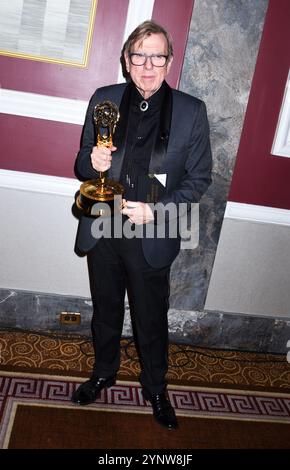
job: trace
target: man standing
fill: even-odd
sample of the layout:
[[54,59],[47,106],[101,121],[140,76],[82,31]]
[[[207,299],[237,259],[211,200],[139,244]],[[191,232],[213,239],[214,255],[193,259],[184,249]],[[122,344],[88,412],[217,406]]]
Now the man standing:
[[[166,391],[166,375],[168,368],[168,311],[170,267],[180,248],[180,236],[170,237],[167,230],[172,218],[165,209],[169,202],[176,206],[178,215],[179,205],[197,203],[211,181],[211,154],[208,124],[205,105],[198,99],[170,88],[165,80],[173,60],[172,44],[166,29],[152,21],[146,21],[136,28],[125,43],[122,52],[122,59],[129,81],[125,84],[114,85],[98,89],[92,97],[88,109],[82,139],[82,143],[75,166],[77,176],[82,180],[98,177],[98,172],[108,171],[108,176],[122,183],[125,189],[122,213],[123,220],[144,228],[148,224],[155,226],[159,223],[144,191],[148,182],[148,175],[159,176],[164,188],[153,202],[159,202],[159,206],[164,207],[162,214],[166,237],[129,237],[93,238],[91,229],[92,220],[85,216],[81,218],[76,246],[87,253],[93,308],[92,327],[95,361],[92,377],[77,389],[72,396],[72,402],[84,405],[94,402],[103,388],[114,385],[120,362],[120,344],[124,315],[124,301],[126,288],[130,297],[130,309],[135,328],[141,367],[140,379],[144,398],[151,403],[155,420],[170,430],[178,427],[174,410],[168,399]],[[117,104],[121,113],[114,137],[114,146],[110,148],[97,147],[93,118],[94,107],[106,99]]]

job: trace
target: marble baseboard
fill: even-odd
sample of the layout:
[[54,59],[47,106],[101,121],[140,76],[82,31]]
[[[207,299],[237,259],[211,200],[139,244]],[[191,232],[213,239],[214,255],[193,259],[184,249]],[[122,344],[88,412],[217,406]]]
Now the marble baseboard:
[[[260,317],[234,313],[213,312],[182,310],[172,308],[169,312],[169,325],[170,341],[177,343],[186,343],[194,346],[227,350],[235,350],[285,354],[287,342],[290,338],[290,321],[272,317]],[[22,329],[46,333],[60,333],[64,335],[80,335],[91,336],[90,326],[92,310],[92,304],[90,299],[14,290],[0,289],[0,328]],[[81,312],[81,325],[62,325],[59,321],[60,311]],[[127,305],[123,330],[123,337],[131,337],[132,333],[129,309]]]

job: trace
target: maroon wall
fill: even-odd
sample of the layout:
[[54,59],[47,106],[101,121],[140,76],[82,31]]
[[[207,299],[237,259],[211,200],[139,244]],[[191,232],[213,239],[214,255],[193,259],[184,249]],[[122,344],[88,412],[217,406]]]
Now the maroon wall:
[[3,169],[13,170],[50,175],[70,177],[74,177],[73,169],[75,157],[79,147],[80,136],[82,128],[78,125],[46,120],[3,114],[0,118],[1,139],[0,140],[0,157],[1,163],[0,167]]
[[1,87],[4,88],[55,96],[75,99],[88,100],[96,88],[105,84],[117,82],[119,60],[129,0],[98,0],[94,29],[91,47],[89,54],[89,62],[87,68],[52,63],[48,63],[11,57],[0,56],[1,82]]
[[173,41],[174,59],[168,79],[169,84],[173,87],[177,87],[179,83],[182,67],[184,55],[188,34],[194,1],[195,0],[155,0],[155,2],[152,17],[155,21],[159,22],[171,33]]
[[[1,87],[14,90],[75,99],[88,100],[96,87],[117,82],[119,67],[119,61],[122,45],[129,0],[98,0],[96,16],[88,66],[85,68],[0,56]],[[78,125],[11,115],[0,114],[0,168],[12,170],[32,172],[58,176],[73,177],[73,167],[76,154],[78,150],[82,127]],[[153,15],[154,19],[169,28],[173,37],[175,54],[174,64],[168,78],[169,83],[174,87],[178,86],[181,71],[193,4],[194,0],[155,0]]]
[[265,22],[247,109],[229,196],[229,201],[290,209],[290,158],[274,156],[270,154],[272,146],[289,69],[290,65],[290,28],[289,24],[290,12],[290,0],[270,0]]

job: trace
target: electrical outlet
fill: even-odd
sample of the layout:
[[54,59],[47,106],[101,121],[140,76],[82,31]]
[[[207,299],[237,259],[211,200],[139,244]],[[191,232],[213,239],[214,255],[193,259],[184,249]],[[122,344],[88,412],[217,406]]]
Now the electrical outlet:
[[81,314],[78,312],[61,312],[60,315],[59,319],[61,324],[71,324],[69,325],[76,324],[80,324],[81,322]]

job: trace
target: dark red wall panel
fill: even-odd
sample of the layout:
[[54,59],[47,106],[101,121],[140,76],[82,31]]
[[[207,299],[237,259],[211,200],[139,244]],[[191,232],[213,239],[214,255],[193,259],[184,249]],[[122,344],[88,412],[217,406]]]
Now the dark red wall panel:
[[171,34],[173,41],[174,56],[175,60],[173,62],[170,73],[168,76],[168,81],[171,86],[175,88],[178,87],[179,82],[182,69],[183,61],[188,34],[194,2],[194,0],[155,0],[154,8],[152,15],[152,19],[163,25]]
[[290,0],[270,0],[265,22],[248,104],[235,167],[229,197],[230,201],[290,209],[290,158],[274,156],[270,154],[272,146],[289,69],[290,65],[290,29],[289,25],[290,11]]
[[80,137],[81,133],[81,126],[52,121],[3,114],[0,121],[1,127],[0,152],[2,162],[0,168],[5,169],[59,176],[74,177],[73,168],[76,154],[79,148]]
[[0,56],[1,86],[3,88],[69,98],[87,100],[98,86],[110,84],[117,82],[120,54],[121,50],[129,0],[98,0],[93,36],[87,69],[73,66],[22,59],[11,57]]
[[[14,90],[75,99],[88,100],[96,88],[100,86],[117,82],[121,52],[126,21],[129,0],[98,0],[92,43],[89,55],[89,62],[87,68],[80,68],[71,66],[10,57],[0,56],[1,87]],[[0,118],[0,168],[60,176],[73,177],[73,167],[76,154],[79,148],[79,142],[82,129],[81,126],[39,119],[2,114]],[[168,80],[173,87],[177,87],[181,71],[194,0],[155,0],[153,15],[153,19],[165,26],[171,33],[173,38],[175,59]]]
[[[129,0],[98,0],[95,22],[88,66],[84,68],[10,57],[0,56],[1,84],[3,88],[54,96],[84,100],[88,100],[97,87],[117,81],[120,55],[121,50]],[[79,148],[82,126],[72,124],[1,114],[0,119],[0,168],[59,176],[74,177],[73,168],[76,153]]]

